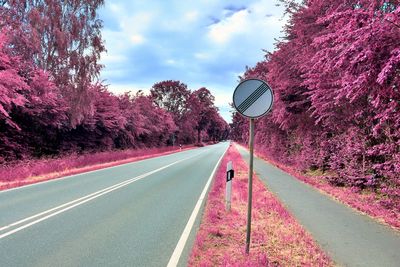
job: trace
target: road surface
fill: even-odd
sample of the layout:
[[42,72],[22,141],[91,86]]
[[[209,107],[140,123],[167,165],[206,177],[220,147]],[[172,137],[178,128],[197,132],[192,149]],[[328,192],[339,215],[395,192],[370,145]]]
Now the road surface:
[[199,221],[203,200],[210,184],[212,175],[220,159],[230,144],[226,142],[218,144],[109,168],[0,192],[0,266],[168,266],[185,266],[192,245]]
[[[260,178],[297,219],[313,236],[321,246],[339,265],[343,266],[400,267],[400,233],[376,222],[367,216],[363,215],[319,192],[308,185],[303,183],[281,170],[275,167],[261,159],[254,157],[254,170]],[[248,162],[249,154],[247,150],[242,147],[237,146],[244,159]],[[258,200],[253,198],[253,202]]]

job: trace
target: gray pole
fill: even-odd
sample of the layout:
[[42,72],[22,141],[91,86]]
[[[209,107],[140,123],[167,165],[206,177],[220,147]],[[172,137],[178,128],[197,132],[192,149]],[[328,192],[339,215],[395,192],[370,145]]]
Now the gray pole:
[[250,156],[249,163],[249,169],[248,190],[248,203],[247,222],[246,243],[246,254],[249,254],[250,241],[251,229],[251,224],[252,204],[252,188],[253,168],[253,160],[254,140],[254,119],[251,118],[250,121],[249,143]]

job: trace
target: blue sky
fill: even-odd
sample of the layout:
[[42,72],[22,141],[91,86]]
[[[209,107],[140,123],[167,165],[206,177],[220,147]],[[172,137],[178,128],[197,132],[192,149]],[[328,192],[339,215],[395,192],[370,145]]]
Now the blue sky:
[[102,70],[101,77],[109,86],[109,90],[116,94],[120,94],[127,91],[135,92],[140,89],[148,92],[154,83],[165,80],[179,80],[187,84],[189,89],[194,90],[204,86],[210,90],[216,98],[215,102],[225,120],[231,121],[230,109],[229,104],[232,100],[232,94],[238,82],[238,76],[242,74],[246,66],[253,66],[264,57],[263,48],[271,52],[274,48],[275,39],[282,36],[282,27],[285,23],[282,7],[277,7],[274,0],[223,1],[207,0],[187,1],[169,0],[108,0],[98,14],[104,22],[104,27],[102,33],[108,51],[102,55],[101,62],[106,67]]

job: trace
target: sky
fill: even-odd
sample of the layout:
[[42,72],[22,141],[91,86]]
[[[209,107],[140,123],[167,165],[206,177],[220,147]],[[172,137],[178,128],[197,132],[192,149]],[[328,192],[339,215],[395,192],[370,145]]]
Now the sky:
[[210,90],[215,97],[215,104],[219,109],[221,115],[227,122],[231,122],[230,104],[232,99],[233,92],[238,83],[238,76],[243,74],[246,66],[251,67],[263,59],[265,54],[262,50],[273,51],[275,47],[276,39],[283,36],[282,28],[286,21],[283,15],[283,7],[276,6],[277,1],[269,0],[226,1],[204,0],[189,1],[177,0],[114,0],[106,2],[99,12],[99,17],[104,23],[102,34],[107,49],[107,53],[102,54],[100,63],[105,65],[100,77],[109,85],[109,90],[116,94],[121,94],[128,91],[134,92],[141,90],[147,93],[154,83],[166,80],[178,80],[188,85],[189,89],[194,90],[204,87]]

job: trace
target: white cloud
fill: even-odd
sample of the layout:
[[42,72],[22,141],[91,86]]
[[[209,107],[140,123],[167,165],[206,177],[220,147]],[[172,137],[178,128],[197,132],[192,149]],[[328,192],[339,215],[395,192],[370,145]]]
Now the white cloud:
[[264,53],[262,49],[273,51],[274,38],[281,37],[283,7],[275,7],[276,2],[269,0],[235,0],[233,5],[229,0],[214,1],[210,0],[188,1],[172,0],[168,1],[162,0],[145,1],[141,0],[115,0],[106,2],[104,8],[100,13],[100,19],[104,19],[104,28],[101,33],[106,42],[107,54],[103,53],[101,63],[106,65],[101,74],[101,79],[105,79],[110,85],[110,90],[118,94],[128,90],[148,89],[156,82],[169,79],[179,80],[187,84],[190,89],[197,89],[204,86],[210,89],[216,98],[216,105],[225,111],[224,117],[229,119],[228,104],[231,100],[231,95],[238,81],[238,75],[243,73],[245,66],[254,66],[258,61],[263,60]]
[[120,51],[124,51],[127,47],[127,42],[121,41],[122,40],[126,40],[126,38],[125,33],[118,31],[114,31],[106,29],[105,28],[102,32],[102,37],[104,38],[107,50],[108,50],[110,55],[115,55],[114,52]]
[[118,13],[121,12],[122,8],[121,5],[115,4],[116,3],[112,3],[109,5],[109,9],[114,13]]
[[156,14],[157,16],[156,11],[146,11],[148,12],[142,11],[144,12],[140,12],[132,14],[127,13],[127,14],[122,12],[119,14],[120,18],[120,26],[122,30],[122,31],[130,33],[133,32],[144,32],[150,29],[151,26],[154,21]]
[[199,19],[199,15],[198,11],[189,11],[184,14],[184,19],[188,22],[192,22],[197,21],[198,17]]
[[214,42],[218,44],[223,44],[227,43],[231,39],[233,35],[236,35],[244,32],[248,26],[247,20],[249,14],[247,10],[242,10],[235,13],[231,16],[223,20],[218,23],[211,25],[208,35],[210,39]]
[[144,43],[145,39],[142,35],[138,34],[133,34],[130,39],[132,43],[136,45]]
[[104,53],[101,58],[101,64],[110,64],[114,63],[123,62],[127,60],[127,58],[123,55],[114,54]]
[[171,65],[175,65],[178,63],[173,59],[168,59],[167,61],[166,59],[166,64]]
[[194,57],[197,59],[201,60],[205,60],[210,59],[210,54],[209,54],[205,52],[198,52],[194,54]]
[[132,94],[136,94],[139,90],[143,91],[145,94],[149,94],[150,90],[150,89],[147,85],[131,83],[124,83],[118,84],[114,83],[108,85],[108,89],[112,92],[117,95],[121,95],[125,93],[126,92],[131,92]]
[[233,92],[233,88],[216,89],[212,89],[212,87],[210,87],[215,98],[215,105],[219,108],[221,116],[228,122],[231,122],[231,114],[230,112],[231,108],[230,103],[232,102]]
[[213,93],[214,97],[215,95],[215,104],[218,106],[224,106],[228,107],[230,102],[232,102],[233,90],[215,90],[214,88]]

